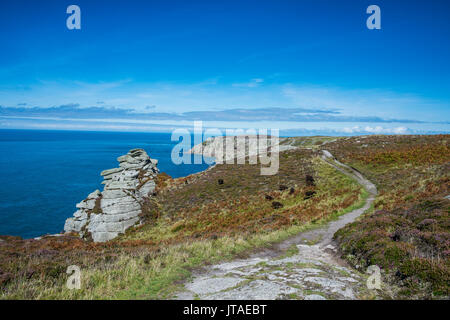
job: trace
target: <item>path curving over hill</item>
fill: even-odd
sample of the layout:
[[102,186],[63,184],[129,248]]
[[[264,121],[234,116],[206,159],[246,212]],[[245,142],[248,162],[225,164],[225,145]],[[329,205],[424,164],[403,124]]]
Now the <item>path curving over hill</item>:
[[[355,180],[366,189],[369,194],[363,207],[352,211],[327,224],[320,228],[301,233],[270,248],[254,254],[247,259],[241,259],[210,266],[193,274],[193,280],[185,284],[185,291],[177,293],[177,299],[190,299],[221,300],[234,299],[238,300],[275,299],[299,299],[314,300],[337,299],[357,299],[366,298],[375,294],[368,291],[366,284],[366,277],[348,266],[345,262],[338,258],[333,240],[334,233],[347,224],[352,222],[371,207],[377,193],[375,185],[354,169],[338,161],[327,150],[323,150],[321,158],[336,169]],[[287,257],[282,254],[295,245],[299,252]]]

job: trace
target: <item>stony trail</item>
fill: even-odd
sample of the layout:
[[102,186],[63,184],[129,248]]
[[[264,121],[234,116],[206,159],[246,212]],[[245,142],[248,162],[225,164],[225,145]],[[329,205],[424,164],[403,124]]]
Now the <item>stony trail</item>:
[[[366,284],[366,277],[348,266],[345,262],[338,258],[335,246],[332,239],[335,232],[347,224],[352,222],[359,216],[369,209],[377,193],[375,185],[364,177],[356,170],[338,161],[327,151],[323,149],[321,158],[336,169],[355,180],[367,190],[369,195],[363,207],[346,214],[320,228],[301,233],[270,248],[251,255],[248,259],[241,259],[210,266],[194,273],[191,281],[185,284],[185,290],[177,294],[177,299],[235,300],[280,299],[297,299],[314,300],[337,299],[358,299],[367,297],[368,291]],[[295,245],[299,252],[287,257],[283,253]]]

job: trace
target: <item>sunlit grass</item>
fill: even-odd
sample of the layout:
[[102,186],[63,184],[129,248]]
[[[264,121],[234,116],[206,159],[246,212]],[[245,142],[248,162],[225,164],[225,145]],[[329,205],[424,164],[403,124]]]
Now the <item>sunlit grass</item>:
[[[171,298],[177,290],[181,289],[183,281],[189,278],[192,269],[208,264],[231,259],[255,249],[265,247],[288,238],[300,232],[316,228],[337,217],[363,205],[368,194],[352,180],[318,159],[314,159],[312,164],[316,174],[316,194],[313,198],[305,200],[303,196],[303,189],[293,196],[288,190],[280,193],[278,200],[284,203],[284,208],[277,210],[271,209],[270,202],[263,202],[262,205],[269,213],[289,217],[289,223],[270,225],[267,229],[261,223],[257,229],[252,226],[247,232],[238,232],[233,223],[224,230],[215,230],[222,235],[213,238],[209,237],[196,238],[191,235],[201,230],[212,227],[197,217],[202,217],[201,212],[191,216],[185,216],[182,220],[161,216],[155,223],[149,224],[112,242],[109,246],[120,248],[121,244],[136,245],[136,250],[118,250],[117,256],[111,261],[100,259],[92,260],[89,255],[82,264],[82,290],[70,290],[65,287],[66,276],[64,271],[59,273],[59,277],[50,278],[46,273],[39,278],[17,277],[4,288],[0,297],[6,299],[160,299]],[[242,215],[246,218],[262,207],[260,203],[250,201],[242,206],[235,206],[242,211],[233,212],[228,209],[207,213],[221,215]],[[70,252],[65,252],[67,264],[72,264]],[[151,247],[146,248],[147,243],[152,243]],[[193,231],[185,226],[190,224]],[[206,205],[203,210],[211,210]],[[154,251],[155,244],[159,250]]]

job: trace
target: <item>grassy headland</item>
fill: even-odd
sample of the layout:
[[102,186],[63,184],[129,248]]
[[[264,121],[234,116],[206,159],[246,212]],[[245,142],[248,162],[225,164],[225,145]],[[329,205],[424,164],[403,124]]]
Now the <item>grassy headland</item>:
[[[391,282],[400,286],[399,298],[448,296],[449,258],[449,200],[443,198],[449,193],[449,163],[448,136],[379,136],[344,138],[315,137],[287,138],[283,143],[301,147],[280,153],[280,174],[273,176],[260,176],[260,165],[217,165],[209,170],[183,178],[173,179],[164,174],[159,175],[156,193],[145,205],[144,224],[107,243],[85,242],[74,236],[46,237],[40,240],[26,240],[10,237],[1,237],[0,246],[0,297],[4,299],[159,299],[170,298],[184,280],[188,279],[193,268],[240,256],[282,240],[362,205],[367,194],[358,184],[319,159],[318,150],[325,147],[342,162],[353,166],[377,185],[379,193],[372,213],[340,230],[336,236],[344,256],[355,266],[362,269],[371,264],[379,264]],[[65,271],[69,265],[79,265],[82,273],[82,290],[68,290],[65,284],[68,276]]]
[[[160,174],[156,196],[146,206],[145,223],[115,240],[102,244],[83,241],[71,236],[50,237],[39,240],[26,240],[6,238],[0,243],[1,297],[25,299],[65,299],[168,298],[189,275],[192,268],[235,257],[284,239],[301,231],[318,225],[325,220],[346,212],[351,208],[362,204],[365,194],[359,185],[317,158],[317,154],[310,150],[290,150],[280,154],[280,173],[275,176],[260,176],[260,165],[218,165],[208,171],[178,179],[172,179],[164,174]],[[68,290],[65,285],[67,279],[66,270],[69,265],[79,265],[82,272],[82,290]],[[223,180],[223,184],[218,183],[219,178]]]

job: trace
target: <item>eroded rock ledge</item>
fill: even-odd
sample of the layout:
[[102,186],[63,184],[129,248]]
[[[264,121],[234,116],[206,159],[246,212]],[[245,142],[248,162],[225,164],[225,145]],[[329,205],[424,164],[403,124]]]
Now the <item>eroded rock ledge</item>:
[[79,233],[80,237],[87,238],[91,237],[94,242],[103,242],[113,239],[130,227],[139,223],[142,210],[142,204],[145,197],[151,196],[155,188],[155,179],[159,171],[157,168],[158,161],[149,157],[145,150],[141,149],[132,149],[125,155],[118,157],[119,167],[102,171],[104,190],[101,192],[97,190],[88,195],[87,198],[76,205],[77,209],[73,217],[66,220],[64,228],[65,232],[74,232]]

